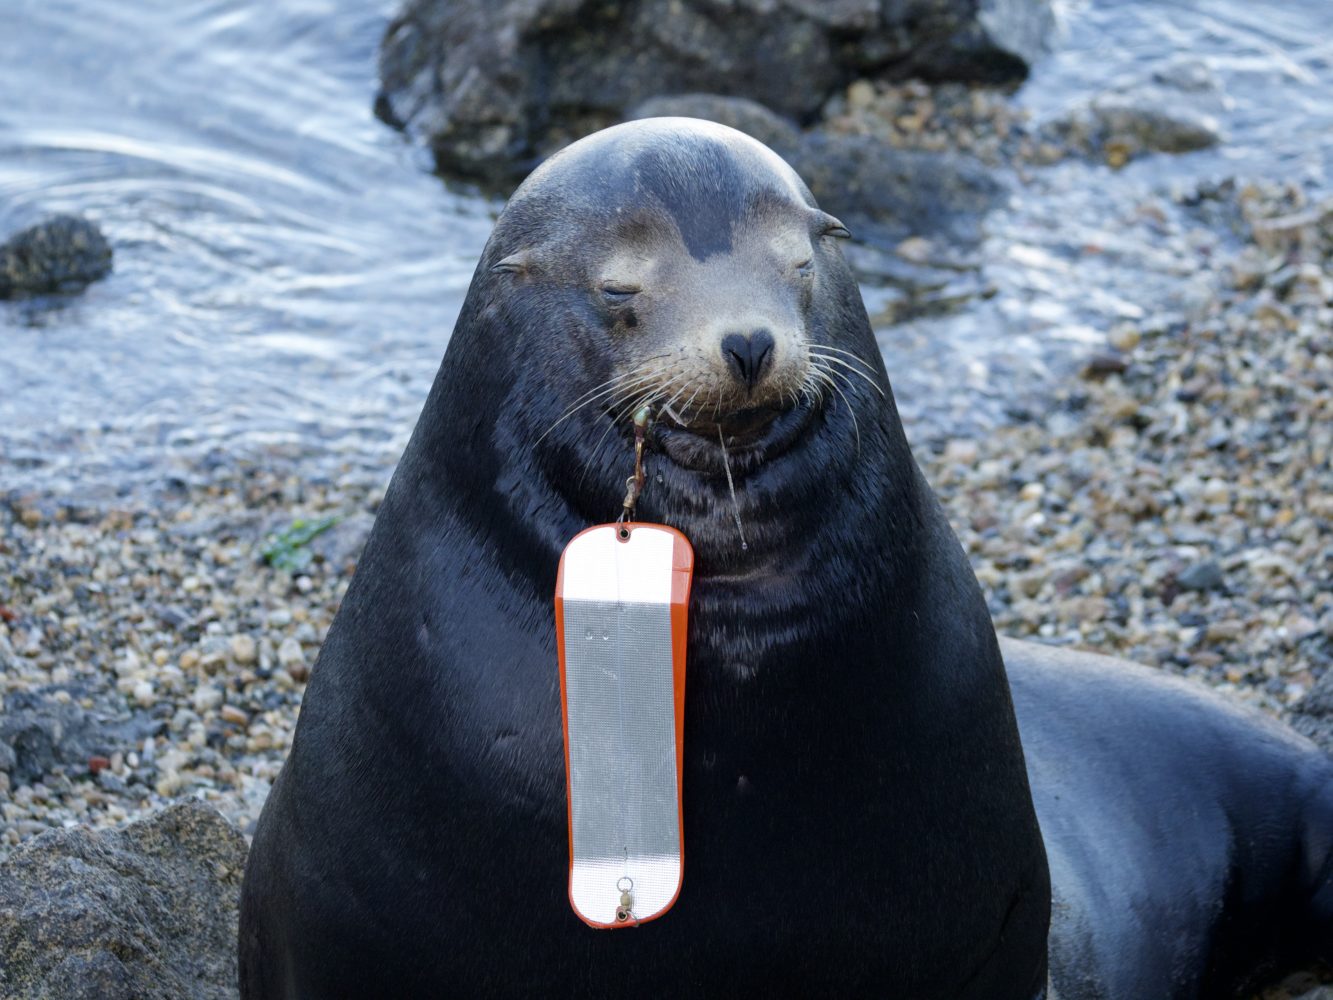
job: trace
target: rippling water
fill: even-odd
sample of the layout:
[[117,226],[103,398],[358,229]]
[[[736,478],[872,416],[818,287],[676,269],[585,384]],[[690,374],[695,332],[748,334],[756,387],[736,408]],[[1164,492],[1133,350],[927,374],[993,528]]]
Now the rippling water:
[[27,471],[2,475],[34,482],[75,467],[86,479],[123,483],[154,475],[206,448],[320,442],[333,449],[379,453],[410,430],[491,224],[493,203],[447,192],[416,153],[371,116],[375,50],[389,10],[357,3],[143,0],[133,3],[55,0],[9,0],[0,55],[0,231],[10,231],[59,209],[84,213],[100,223],[115,246],[115,273],[79,297],[0,305],[4,358],[0,372],[0,448]]
[[1215,148],[1178,156],[1157,154],[1134,160],[1121,171],[1075,159],[1030,171],[1008,206],[990,214],[983,272],[997,293],[958,314],[880,329],[879,335],[906,419],[917,424],[917,438],[975,432],[1013,407],[1028,408],[1031,393],[1106,342],[1106,331],[1119,322],[1170,325],[1211,291],[1198,274],[1198,262],[1228,252],[1229,235],[1209,228],[1173,203],[1170,194],[1231,177],[1297,182],[1316,193],[1330,191],[1333,179],[1333,0],[1056,0],[1063,27],[1050,55],[1040,62],[1016,98],[1037,125],[1111,87],[1139,78],[1170,60],[1186,57],[1204,60],[1220,83],[1228,108],[1217,114],[1226,140]]
[[[245,0],[5,0],[0,65],[0,234],[59,210],[83,213],[100,223],[115,247],[115,273],[80,296],[0,304],[0,487],[50,488],[75,476],[89,491],[131,488],[211,450],[289,448],[382,463],[398,453],[426,393],[498,204],[442,186],[423,156],[371,117],[375,52],[391,4]],[[1217,151],[1139,161],[1119,173],[1079,162],[1048,169],[992,220],[985,267],[1000,293],[958,315],[886,328],[880,334],[907,415],[944,431],[1002,407],[1016,380],[1059,369],[1080,345],[1100,340],[1108,323],[1177,307],[1186,295],[1154,244],[1159,223],[1137,220],[1134,205],[1165,185],[1240,172],[1326,185],[1333,156],[1333,38],[1328,0],[1066,3],[1067,37],[1019,98],[1038,118],[1181,49],[1209,59],[1235,102],[1225,121],[1230,141]],[[1079,249],[1091,243],[1113,248],[1091,257]]]

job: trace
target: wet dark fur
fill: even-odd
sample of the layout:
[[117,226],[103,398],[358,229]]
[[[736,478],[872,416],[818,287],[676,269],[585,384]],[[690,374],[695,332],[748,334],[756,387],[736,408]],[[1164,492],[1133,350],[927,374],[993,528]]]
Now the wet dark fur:
[[[312,677],[291,754],[260,821],[244,885],[240,946],[242,997],[447,996],[615,997],[866,996],[1032,1000],[1046,985],[1049,878],[1004,669],[985,605],[967,561],[910,454],[894,406],[854,378],[847,390],[860,422],[859,454],[846,404],[828,405],[786,453],[752,456],[738,492],[750,550],[741,552],[721,471],[691,472],[650,451],[640,516],[682,528],[696,549],[686,716],[684,890],[670,914],[638,930],[593,932],[575,917],[566,898],[568,852],[552,600],[559,551],[578,530],[616,515],[631,452],[621,430],[602,438],[606,413],[588,406],[534,444],[583,392],[607,378],[618,345],[577,267],[602,240],[615,239],[618,207],[671,213],[692,252],[720,253],[727,221],[774,200],[764,170],[717,140],[664,124],[639,123],[653,141],[630,153],[574,159],[502,215],[475,276],[444,361]],[[1051,678],[1054,711],[1040,696],[1048,675],[1024,670],[1016,689],[1027,696],[1038,803],[1060,865],[1095,883],[1101,876],[1098,848],[1124,843],[1109,878],[1150,868],[1163,905],[1130,930],[1110,929],[1113,955],[1197,983],[1208,948],[1143,950],[1182,921],[1206,943],[1222,939],[1256,885],[1233,865],[1265,862],[1292,915],[1329,855],[1326,826],[1297,845],[1307,789],[1329,773],[1302,744],[1267,752],[1267,792],[1282,816],[1270,839],[1250,853],[1227,845],[1221,820],[1186,838],[1123,839],[1118,826],[1138,808],[1190,809],[1193,765],[1166,758],[1074,674]],[[857,288],[833,242],[821,240],[807,336],[871,359],[884,390],[888,384]],[[1237,721],[1229,749],[1211,742],[1214,702],[1177,714],[1141,704],[1124,683],[1101,679],[1150,724],[1165,712],[1189,752],[1230,773],[1254,724]],[[1212,850],[1227,878],[1209,868],[1203,909],[1176,912],[1169,901],[1194,892],[1194,867],[1175,863],[1184,850]],[[563,266],[556,280],[491,271],[501,258],[534,244]],[[1246,779],[1229,776],[1221,812],[1247,812]],[[1197,986],[1171,993],[1065,992],[1068,997],[1196,997]],[[1135,776],[1104,802],[1101,764]],[[1124,908],[1087,908],[1093,926],[1136,919]],[[1258,964],[1259,941],[1240,941],[1226,962]],[[1073,936],[1052,953],[1085,957],[1092,946]]]

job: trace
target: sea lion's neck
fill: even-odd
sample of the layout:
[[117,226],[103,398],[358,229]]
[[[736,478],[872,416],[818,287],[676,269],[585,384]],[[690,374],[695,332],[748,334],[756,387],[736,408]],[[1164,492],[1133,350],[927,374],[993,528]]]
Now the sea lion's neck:
[[[891,394],[879,397],[866,388],[829,405],[794,446],[760,466],[734,472],[734,492],[722,475],[681,468],[650,443],[644,458],[646,481],[635,518],[676,527],[695,548],[694,619],[719,622],[713,642],[733,641],[738,648],[722,652],[740,656],[755,630],[770,627],[794,641],[854,627],[863,632],[890,629],[892,612],[922,614],[916,606],[934,569],[966,580],[973,594],[952,609],[988,631],[989,616],[964,558],[910,452]],[[414,522],[451,523],[479,544],[469,547],[538,604],[550,601],[560,553],[571,537],[590,525],[615,520],[634,461],[630,432],[587,410],[562,420],[563,408],[511,367],[465,365],[476,353],[450,350],[396,478],[395,501],[418,507]],[[503,400],[503,406],[480,407],[481,399]]]

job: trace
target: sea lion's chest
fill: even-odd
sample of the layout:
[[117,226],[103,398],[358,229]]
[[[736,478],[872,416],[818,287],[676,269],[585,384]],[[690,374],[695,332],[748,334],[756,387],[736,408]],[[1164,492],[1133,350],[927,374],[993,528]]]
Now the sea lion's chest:
[[[506,945],[505,989],[569,996],[627,987],[651,993],[686,973],[706,996],[761,986],[783,993],[863,992],[890,982],[914,991],[913,968],[950,968],[976,962],[959,944],[997,936],[1004,914],[976,904],[978,898],[996,898],[992,883],[1015,877],[1010,870],[982,870],[996,842],[985,828],[958,829],[947,818],[957,804],[942,786],[959,761],[945,749],[935,755],[900,746],[882,692],[859,690],[829,662],[787,663],[780,657],[755,660],[743,677],[734,659],[705,654],[692,661],[687,697],[684,767],[684,882],[678,902],[664,917],[636,929],[590,930],[574,915],[566,896],[569,854],[558,694],[542,686],[507,704],[508,723],[491,714],[466,713],[454,743],[477,792],[460,811],[457,803],[438,844],[466,864],[436,865],[432,877],[448,931],[423,945],[451,984],[492,982],[498,970],[448,943],[480,934]],[[555,673],[553,648],[536,641],[523,671]],[[503,742],[482,737],[526,718],[527,733]],[[515,900],[521,900],[522,921],[513,921]]]

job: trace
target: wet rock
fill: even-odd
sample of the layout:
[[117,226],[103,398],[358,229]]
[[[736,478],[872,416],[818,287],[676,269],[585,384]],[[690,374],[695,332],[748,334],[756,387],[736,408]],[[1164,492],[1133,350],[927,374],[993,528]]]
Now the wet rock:
[[79,291],[110,272],[112,263],[112,249],[99,229],[89,221],[69,215],[57,215],[20,232],[0,246],[0,299],[36,294]]
[[0,870],[0,993],[15,1000],[57,997],[73,1000],[138,1000],[142,998],[210,1000],[234,997],[236,989],[235,941],[239,889],[246,849],[243,837],[210,806],[186,801],[118,831],[94,832],[84,829],[47,832],[17,850]]
[[1105,133],[1104,147],[1120,144],[1129,148],[1131,152],[1146,151],[1181,153],[1209,147],[1220,141],[1221,135],[1215,120],[1186,108],[1164,106],[1162,96],[1153,89],[1103,97],[1094,102],[1093,111],[1097,127]]
[[961,154],[892,148],[871,136],[827,134],[813,131],[788,159],[816,196],[822,208],[841,218],[859,241],[880,246],[896,246],[912,235],[931,234],[954,244],[976,245],[982,237],[981,219],[1004,197],[1005,189],[979,161]]
[[1145,77],[1113,87],[1048,125],[1047,135],[1087,155],[1102,157],[1114,168],[1146,152],[1184,153],[1213,146],[1223,139],[1216,115],[1227,107],[1227,98],[1207,64],[1197,59],[1183,59],[1161,64]]
[[785,158],[792,156],[801,146],[803,139],[801,131],[794,122],[777,114],[753,100],[712,94],[692,93],[651,98],[629,111],[625,119],[632,120],[655,117],[689,117],[717,122],[747,134],[768,146]]
[[857,78],[872,75],[1008,81],[1023,79],[1053,23],[1050,0],[919,0],[908,6],[864,0],[759,0],[742,4],[700,0],[634,0],[620,5],[573,0],[409,0],[387,30],[380,52],[381,91],[375,106],[381,117],[429,143],[440,171],[509,186],[531,168],[533,161],[572,139],[623,119],[628,110],[657,95],[703,91],[749,98],[802,123],[814,119],[825,100]]

